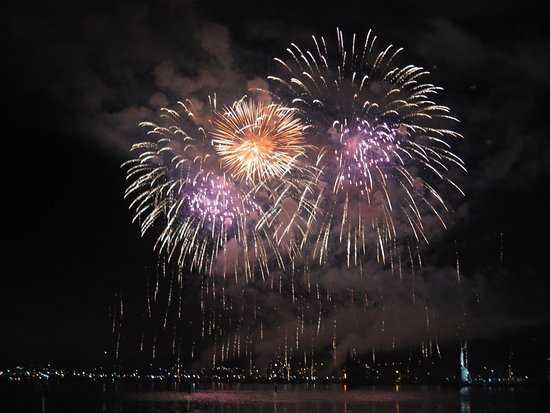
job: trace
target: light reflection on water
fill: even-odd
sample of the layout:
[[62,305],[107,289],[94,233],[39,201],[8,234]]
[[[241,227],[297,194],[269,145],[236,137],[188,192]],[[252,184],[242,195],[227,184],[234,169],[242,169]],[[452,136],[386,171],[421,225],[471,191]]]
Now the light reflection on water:
[[204,388],[192,386],[186,389],[174,387],[169,391],[125,392],[120,412],[153,413],[183,412],[196,413],[319,413],[323,412],[360,413],[398,413],[421,412],[453,412],[470,413],[470,389],[443,388],[436,386],[408,387],[377,387],[373,386],[354,389],[339,385],[319,386],[295,385],[256,385],[252,386],[219,384]]
[[18,411],[51,413],[76,411],[80,413],[270,413],[391,413],[456,412],[465,413],[489,411],[502,411],[513,412],[536,411],[542,400],[541,393],[530,389],[459,388],[435,386],[406,386],[384,387],[376,386],[346,389],[339,385],[328,386],[284,385],[222,385],[202,386],[124,383],[85,383],[81,382],[13,387],[11,393],[16,395]]
[[252,389],[247,388],[231,389],[224,388],[210,389],[195,389],[190,391],[134,392],[125,394],[124,400],[126,405],[133,405],[141,411],[157,407],[162,404],[169,404],[172,411],[195,412],[322,412],[328,411],[348,412],[391,412],[424,411],[426,406],[430,412],[435,408],[452,405],[456,400],[456,392],[449,392],[434,388],[430,391],[419,389],[402,390],[398,387],[392,388],[382,388],[368,387],[356,390],[349,390],[345,387],[335,386],[327,386],[320,388],[307,388],[303,386],[282,386],[278,388],[271,386],[256,386]]

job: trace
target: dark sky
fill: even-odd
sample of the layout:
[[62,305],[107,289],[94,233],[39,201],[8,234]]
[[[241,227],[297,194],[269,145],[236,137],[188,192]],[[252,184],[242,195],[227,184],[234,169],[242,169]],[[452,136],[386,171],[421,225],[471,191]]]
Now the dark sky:
[[[150,242],[139,238],[137,227],[130,225],[120,164],[126,158],[129,145],[141,137],[135,123],[150,117],[158,106],[206,90],[217,90],[221,96],[234,94],[273,69],[272,57],[279,55],[290,41],[303,41],[313,33],[334,35],[336,25],[348,32],[364,33],[372,26],[384,41],[405,47],[408,60],[432,70],[434,81],[446,89],[442,99],[462,119],[461,131],[466,138],[460,148],[470,172],[463,183],[469,197],[457,207],[455,225],[443,241],[457,243],[463,256],[465,277],[483,277],[498,255],[500,232],[504,234],[505,266],[497,296],[522,325],[539,327],[548,323],[548,282],[547,181],[550,172],[547,103],[550,67],[548,22],[541,10],[525,1],[507,5],[503,2],[422,2],[404,1],[311,3],[278,1],[265,3],[162,1],[140,2],[16,2],[5,12],[8,44],[4,52],[4,77],[3,210],[0,362],[99,360],[109,334],[108,307],[120,290],[129,301],[143,293],[144,281],[155,261]],[[433,253],[434,262],[449,260],[448,255]]]

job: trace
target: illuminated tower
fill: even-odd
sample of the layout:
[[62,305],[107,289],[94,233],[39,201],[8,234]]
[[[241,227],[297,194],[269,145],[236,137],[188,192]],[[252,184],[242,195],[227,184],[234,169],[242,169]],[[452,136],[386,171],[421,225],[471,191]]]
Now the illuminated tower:
[[461,344],[459,360],[460,368],[460,383],[463,385],[467,385],[471,384],[471,378],[468,365],[467,342],[463,342],[465,343]]

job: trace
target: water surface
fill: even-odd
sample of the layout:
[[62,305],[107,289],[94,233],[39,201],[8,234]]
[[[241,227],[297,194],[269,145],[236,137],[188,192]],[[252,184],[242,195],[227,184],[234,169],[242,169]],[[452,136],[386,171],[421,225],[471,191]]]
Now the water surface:
[[175,413],[179,412],[206,413],[319,413],[323,412],[366,413],[481,412],[521,412],[542,411],[542,391],[532,388],[481,388],[461,389],[443,386],[369,386],[354,388],[338,385],[321,385],[317,386],[297,385],[186,385],[155,383],[131,383],[64,382],[60,383],[1,383],[0,388],[5,395],[3,406],[12,406],[9,411],[52,413],[62,412],[97,413]]

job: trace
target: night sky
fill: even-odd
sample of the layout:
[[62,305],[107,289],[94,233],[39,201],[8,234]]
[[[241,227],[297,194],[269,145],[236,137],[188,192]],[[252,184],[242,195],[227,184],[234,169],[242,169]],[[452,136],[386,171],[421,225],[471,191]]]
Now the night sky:
[[[464,275],[493,293],[494,313],[479,336],[497,339],[502,334],[532,341],[534,347],[548,341],[543,332],[549,326],[548,221],[547,184],[550,170],[547,107],[550,66],[548,22],[542,11],[525,1],[508,5],[503,2],[422,2],[404,1],[311,3],[299,2],[198,2],[164,0],[147,2],[15,2],[5,14],[8,40],[4,53],[3,136],[3,207],[0,363],[60,361],[66,363],[99,362],[110,336],[108,307],[121,291],[129,304],[139,308],[146,278],[156,263],[151,241],[141,239],[123,199],[124,181],[120,165],[128,156],[128,147],[143,136],[136,123],[149,118],[161,106],[205,90],[217,90],[220,96],[236,96],[274,68],[272,57],[280,55],[290,41],[303,42],[313,33],[334,36],[336,25],[348,33],[364,33],[372,26],[384,41],[406,48],[405,58],[432,71],[432,80],[446,89],[439,99],[462,120],[459,130],[466,137],[459,147],[470,173],[462,181],[468,197],[456,205],[453,227],[436,242],[456,243],[462,254]],[[436,249],[427,254],[433,265],[453,265],[453,249]],[[502,235],[505,263],[497,269]]]

